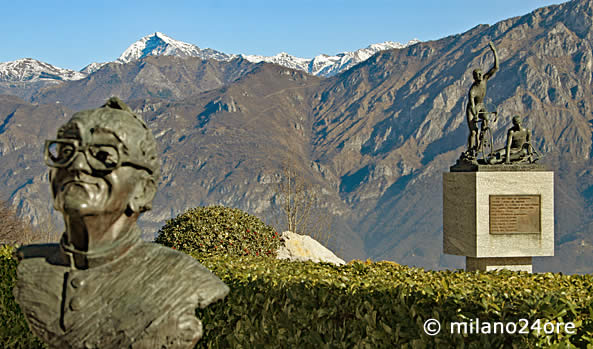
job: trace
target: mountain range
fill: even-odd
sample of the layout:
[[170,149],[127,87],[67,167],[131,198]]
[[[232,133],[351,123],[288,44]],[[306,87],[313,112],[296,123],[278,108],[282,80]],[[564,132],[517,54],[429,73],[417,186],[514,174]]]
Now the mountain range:
[[[420,42],[414,39],[405,44],[390,41],[369,45],[368,47],[351,52],[344,52],[331,56],[326,54],[322,54],[310,59],[296,57],[283,52],[273,56],[230,54],[225,53],[208,48],[202,49],[195,45],[179,41],[159,32],[155,32],[140,39],[128,47],[114,62],[124,64],[150,56],[196,57],[206,60],[229,61],[240,57],[254,63],[263,62],[275,63],[286,67],[305,71],[310,74],[322,76],[331,76],[343,71],[367,59],[377,52],[394,48],[402,48]],[[80,80],[109,63],[90,63],[78,72],[53,66],[53,65],[30,58],[26,58],[10,62],[0,63],[0,82],[44,81],[53,80]]]
[[435,269],[464,267],[463,257],[442,254],[442,173],[455,163],[467,141],[465,106],[474,68],[489,69],[494,62],[487,43],[494,42],[499,54],[500,70],[488,83],[488,101],[498,107],[499,119],[493,126],[495,143],[502,148],[512,115],[521,115],[532,132],[533,143],[544,155],[543,164],[555,173],[555,257],[534,258],[534,271],[593,273],[593,87],[593,0],[575,0],[489,25],[479,25],[463,33],[435,40],[379,51],[350,68],[327,76],[268,62],[253,62],[242,56],[217,59],[187,55],[156,55],[105,64],[82,79],[53,83],[49,86],[0,85],[0,194],[17,206],[21,215],[37,223],[52,216],[57,223],[60,219],[52,212],[46,171],[40,146],[77,110],[100,106],[110,95],[118,95],[148,122],[162,150],[162,178],[152,210],[143,215],[140,222],[148,239],[169,219],[192,207],[213,204],[237,207],[271,221],[277,200],[276,185],[286,160],[313,186],[323,202],[319,212],[334,219],[328,246],[345,260],[370,258]]
[[150,56],[167,56],[184,58],[195,57],[208,61],[225,62],[233,60],[245,60],[253,63],[266,62],[304,71],[310,74],[321,76],[331,76],[346,70],[367,59],[375,53],[384,50],[395,48],[402,48],[420,41],[414,39],[405,44],[390,41],[370,45],[366,48],[360,49],[353,52],[346,52],[331,56],[322,54],[310,59],[296,57],[283,52],[271,57],[256,55],[228,54],[208,48],[202,49],[195,45],[179,41],[159,32],[155,32],[140,39],[131,45],[113,62],[90,63],[78,72],[73,70],[61,68],[30,58],[25,58],[9,62],[0,63],[0,94],[7,94],[16,95],[27,100],[43,88],[58,84],[63,81],[82,80],[110,63],[123,64],[133,62]]

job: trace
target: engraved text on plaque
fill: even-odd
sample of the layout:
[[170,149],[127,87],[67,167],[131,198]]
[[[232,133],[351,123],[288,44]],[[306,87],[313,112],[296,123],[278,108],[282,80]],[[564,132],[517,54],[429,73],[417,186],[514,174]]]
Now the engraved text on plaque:
[[489,195],[489,208],[490,234],[510,234],[533,233],[541,233],[540,206],[541,199],[540,195]]

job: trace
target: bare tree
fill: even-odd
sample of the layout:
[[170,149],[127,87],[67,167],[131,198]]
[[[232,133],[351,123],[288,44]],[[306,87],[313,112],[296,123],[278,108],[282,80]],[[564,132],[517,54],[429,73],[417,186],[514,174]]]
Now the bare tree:
[[285,230],[310,236],[323,244],[327,243],[331,236],[331,217],[321,206],[319,193],[319,189],[306,180],[303,174],[299,173],[290,161],[286,160],[283,165],[280,180],[277,185],[276,192],[276,199],[277,215],[276,226],[283,226]]
[[47,219],[40,222],[35,228],[36,236],[39,242],[45,242],[50,243],[55,242],[59,242],[60,238],[62,234],[62,231],[58,229],[51,219],[51,217],[47,217]]
[[43,224],[35,228],[29,223],[18,217],[15,208],[10,205],[7,201],[0,201],[0,244],[18,244],[20,245],[38,242],[56,242],[60,236],[57,230],[50,221]]
[[19,243],[28,243],[32,235],[32,231],[31,226],[18,218],[16,214],[16,210],[6,201],[0,201],[0,243],[12,244]]

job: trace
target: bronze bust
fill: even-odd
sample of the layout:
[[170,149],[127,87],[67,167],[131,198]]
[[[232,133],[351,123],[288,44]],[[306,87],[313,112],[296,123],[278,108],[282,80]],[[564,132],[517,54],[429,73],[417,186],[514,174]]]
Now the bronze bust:
[[202,335],[202,325],[194,311],[224,297],[230,290],[221,280],[190,256],[156,244],[142,241],[136,221],[142,212],[149,210],[156,191],[160,168],[155,139],[143,120],[119,99],[113,97],[101,108],[78,112],[58,130],[57,139],[45,142],[45,160],[50,169],[50,179],[55,209],[63,214],[66,229],[59,244],[31,245],[20,247],[16,253],[19,262],[14,293],[32,331],[52,348],[193,348]]

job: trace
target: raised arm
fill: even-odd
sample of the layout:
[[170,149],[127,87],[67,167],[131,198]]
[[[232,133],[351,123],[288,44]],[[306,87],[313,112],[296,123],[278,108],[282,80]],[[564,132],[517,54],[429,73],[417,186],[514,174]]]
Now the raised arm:
[[493,43],[491,42],[490,41],[489,45],[494,55],[494,66],[484,75],[484,79],[487,80],[491,78],[498,70],[499,68],[498,58],[496,49]]

